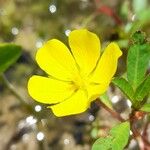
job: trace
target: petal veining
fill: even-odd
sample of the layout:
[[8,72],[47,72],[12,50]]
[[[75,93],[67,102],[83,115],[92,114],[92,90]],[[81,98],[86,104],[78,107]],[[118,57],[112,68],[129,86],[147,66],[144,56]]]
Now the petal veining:
[[51,106],[50,107],[55,115],[59,117],[64,116],[76,114],[84,112],[87,108],[88,109],[90,103],[89,102],[86,94],[84,90],[78,90],[74,95],[63,102],[60,103],[55,105]]
[[99,39],[96,34],[92,33],[85,29],[79,29],[81,30],[76,30],[72,31],[69,35],[69,44],[71,48],[71,50],[76,61],[80,69],[81,74],[84,76],[88,75],[94,68],[95,67],[97,62],[100,55],[100,43]]
[[69,97],[73,93],[75,89],[74,89],[72,84],[70,83],[57,80],[50,78],[39,76],[34,75],[34,76],[31,77],[28,82],[28,89],[30,96],[36,100],[37,101],[42,103],[51,104],[60,102],[64,100]]
[[95,70],[91,76],[91,81],[94,82],[99,83],[103,83],[108,84],[111,80],[116,71],[117,67],[118,58],[122,55],[122,53],[119,47],[116,43],[113,42],[109,44],[106,48],[100,59],[100,60]]
[[74,58],[73,58],[71,53],[67,47],[61,42],[58,40],[54,39],[45,43],[43,47],[38,50],[36,56],[36,60],[40,67],[46,72],[50,75],[56,78],[63,80],[72,80],[73,76],[77,74],[78,72]]

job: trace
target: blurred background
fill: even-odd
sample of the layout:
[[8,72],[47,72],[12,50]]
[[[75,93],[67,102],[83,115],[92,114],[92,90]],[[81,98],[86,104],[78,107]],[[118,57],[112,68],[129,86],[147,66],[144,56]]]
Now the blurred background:
[[[22,46],[22,54],[17,63],[8,69],[5,73],[5,82],[0,79],[0,150],[90,150],[93,143],[98,137],[107,135],[109,129],[118,122],[107,112],[94,103],[91,105],[91,109],[82,114],[68,117],[58,118],[54,116],[52,112],[43,105],[32,100],[27,91],[27,81],[32,74],[45,75],[45,74],[37,65],[34,59],[37,49],[41,47],[45,41],[53,38],[57,38],[67,44],[67,37],[72,29],[85,28],[95,33],[100,37],[102,44],[102,50],[111,41],[117,41],[121,48],[124,54],[120,60],[118,65],[118,69],[116,76],[124,74],[126,69],[126,56],[129,45],[129,39],[133,32],[140,30],[145,31],[149,40],[150,34],[150,6],[148,0],[0,0],[0,43],[8,42],[12,42]],[[123,97],[120,91],[111,85],[108,91],[109,98],[117,111],[126,119],[130,111],[131,103]],[[126,149],[129,150],[138,150],[137,144],[133,139]]]

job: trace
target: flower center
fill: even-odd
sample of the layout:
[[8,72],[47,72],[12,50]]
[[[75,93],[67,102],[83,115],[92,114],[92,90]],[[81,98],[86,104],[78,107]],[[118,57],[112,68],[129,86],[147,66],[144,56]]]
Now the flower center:
[[85,90],[86,89],[88,84],[86,80],[87,79],[84,79],[80,76],[79,76],[75,78],[73,82],[75,87],[75,89],[84,89]]

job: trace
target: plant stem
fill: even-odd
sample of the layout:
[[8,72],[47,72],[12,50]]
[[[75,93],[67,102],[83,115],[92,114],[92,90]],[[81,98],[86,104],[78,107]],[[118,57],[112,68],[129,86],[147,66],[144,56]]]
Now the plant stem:
[[19,93],[17,93],[17,92],[13,86],[8,80],[4,74],[1,74],[1,77],[5,86],[12,92],[12,94],[16,96],[20,102],[20,103],[27,104],[27,102],[23,99]]
[[143,134],[141,134],[145,137],[148,137],[148,133],[147,132],[149,125],[150,121],[149,123],[150,119],[149,121],[149,116],[147,116],[147,119],[143,130]]
[[[141,132],[140,134],[137,129],[136,129],[134,125],[135,121],[139,120],[138,119],[135,115],[136,113],[137,112],[133,109],[129,117],[129,118],[131,129],[132,130],[134,139],[135,139],[139,142],[139,146],[141,150],[149,150],[150,148],[150,143],[147,138],[148,137],[146,137],[142,135],[141,136]],[[140,144],[141,141],[142,144]]]
[[[134,122],[136,121],[134,114],[135,114],[135,111],[133,110],[130,115],[128,120],[130,121],[131,131],[132,129],[133,134],[133,138],[139,142],[140,149],[143,150],[149,150],[150,148],[150,143],[147,139],[147,138],[142,135],[138,132],[134,126]],[[106,106],[102,101],[98,98],[96,102],[98,105],[102,107],[106,110],[115,118],[121,122],[127,121],[125,119],[120,116],[120,114]],[[141,141],[141,145],[140,143]]]
[[115,118],[121,122],[127,121],[125,119],[120,116],[120,114],[106,106],[102,101],[98,98],[96,102],[98,105],[102,107],[107,111]]

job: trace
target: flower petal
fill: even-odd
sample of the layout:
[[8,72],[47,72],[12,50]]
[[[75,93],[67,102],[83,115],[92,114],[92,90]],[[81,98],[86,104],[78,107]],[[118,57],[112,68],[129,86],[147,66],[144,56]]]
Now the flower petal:
[[71,48],[71,50],[80,69],[82,75],[87,75],[93,70],[96,65],[97,62],[100,55],[100,43],[99,39],[96,34],[92,33],[85,29],[79,29],[81,30],[76,30],[72,31],[69,35],[69,44]]
[[102,56],[101,57],[99,62],[94,72],[93,73],[91,78],[92,82],[104,84],[109,84],[109,83],[116,71],[117,67],[118,58],[122,55],[122,53],[119,47],[116,43],[113,42],[109,44],[106,48]]
[[88,95],[88,99],[91,101],[95,100],[97,98],[101,95],[107,90],[108,86],[108,84],[94,84],[96,85],[92,84],[87,87]]
[[77,69],[76,64],[72,55],[67,47],[61,42],[58,40],[54,39],[45,43],[43,47],[39,49],[36,56],[36,60],[40,67],[46,72],[50,75],[56,78],[64,80],[71,80],[73,75],[76,74],[77,74]]
[[30,96],[36,100],[37,101],[43,103],[51,104],[60,102],[71,96],[74,91],[72,84],[70,84],[67,82],[65,82],[57,80],[50,78],[39,76],[32,76],[29,80],[28,85],[28,89]]
[[51,108],[54,114],[59,117],[64,116],[76,114],[84,112],[89,106],[89,104],[86,93],[84,93],[86,92],[82,90],[78,90],[73,96],[63,102],[60,103],[53,106],[48,107]]

